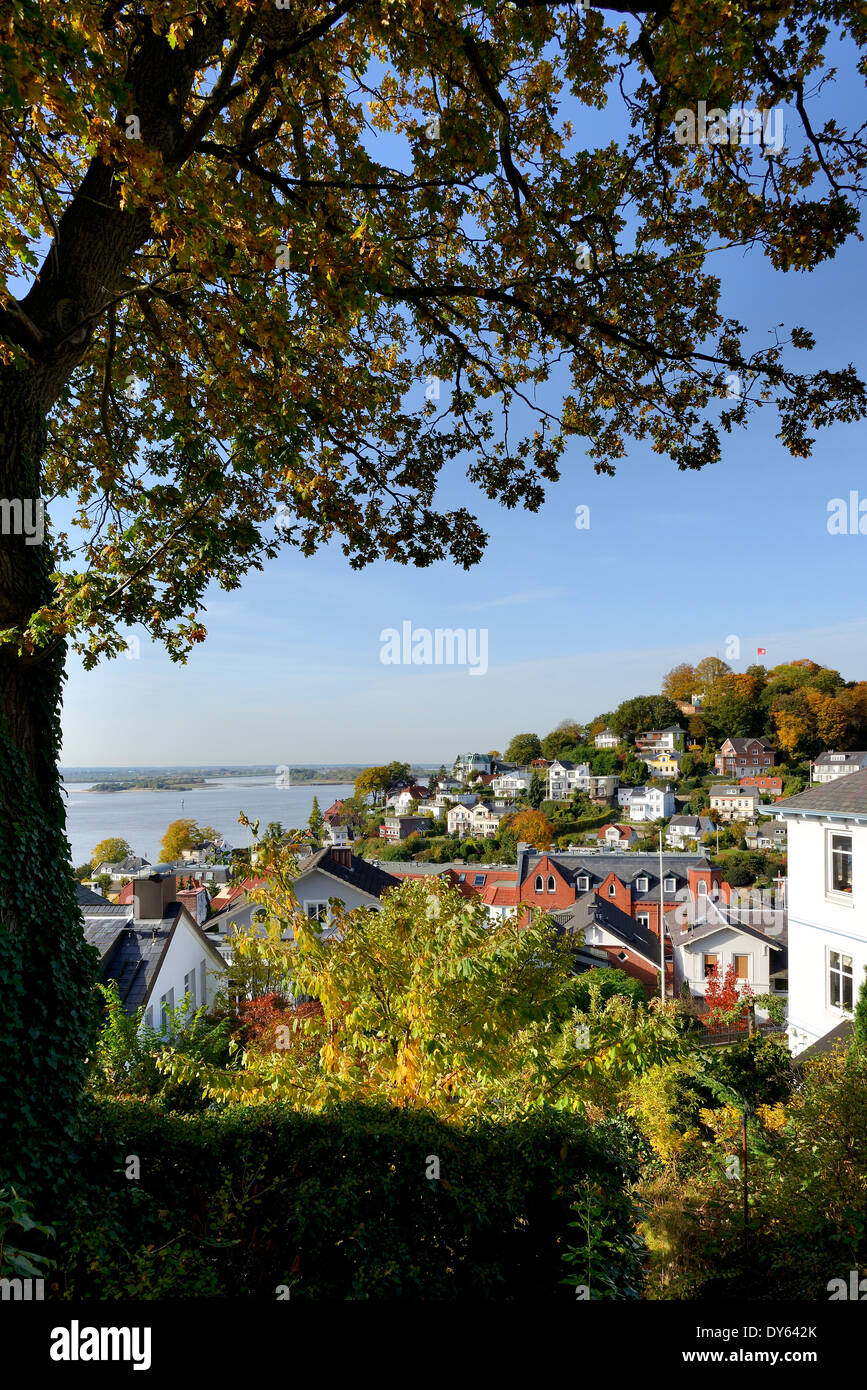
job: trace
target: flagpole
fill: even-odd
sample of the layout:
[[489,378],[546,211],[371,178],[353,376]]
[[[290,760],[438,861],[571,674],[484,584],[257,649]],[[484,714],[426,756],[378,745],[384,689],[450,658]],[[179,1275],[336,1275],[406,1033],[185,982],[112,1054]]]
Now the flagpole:
[[664,902],[663,879],[663,832],[660,828],[659,835],[659,866],[660,878],[659,893],[660,897],[659,906],[659,929],[660,939],[661,981],[660,987],[661,999],[664,1005],[666,996],[665,991],[665,962],[664,939]]

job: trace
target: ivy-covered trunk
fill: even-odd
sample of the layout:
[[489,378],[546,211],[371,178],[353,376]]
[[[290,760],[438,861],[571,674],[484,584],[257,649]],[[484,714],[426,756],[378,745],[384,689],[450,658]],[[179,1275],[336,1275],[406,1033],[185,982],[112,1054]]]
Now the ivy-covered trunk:
[[[0,645],[0,1136],[0,1184],[11,1182],[21,1191],[40,1198],[39,1214],[50,1217],[45,1203],[56,1174],[66,1167],[75,1132],[93,1016],[94,951],[86,945],[72,877],[58,767],[64,652],[62,644],[46,656],[20,657],[14,644]],[[50,597],[48,537],[39,538],[38,508],[14,506],[16,499],[34,504],[40,491],[40,460],[46,433],[44,413],[29,371],[0,370],[0,498],[11,505],[3,507],[3,533],[0,537],[0,629],[18,627]]]

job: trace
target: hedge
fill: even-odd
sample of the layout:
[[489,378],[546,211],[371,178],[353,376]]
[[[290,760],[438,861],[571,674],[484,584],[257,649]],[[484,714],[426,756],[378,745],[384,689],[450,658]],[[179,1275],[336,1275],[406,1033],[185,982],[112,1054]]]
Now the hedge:
[[[560,1111],[541,1112],[513,1124],[488,1118],[459,1126],[420,1111],[350,1104],[308,1115],[279,1106],[237,1107],[190,1115],[165,1114],[143,1101],[91,1101],[87,1121],[89,1133],[59,1212],[36,1214],[57,1227],[49,1296],[64,1299],[182,1298],[321,1299],[575,1299],[575,1290],[563,1284],[574,1202],[590,1190],[610,1196],[610,1216],[598,1235],[623,1250],[622,1297],[635,1287],[636,1267],[630,1205],[623,1194],[638,1173],[635,1133],[620,1116],[595,1125]],[[615,1284],[622,1275],[615,1258]]]

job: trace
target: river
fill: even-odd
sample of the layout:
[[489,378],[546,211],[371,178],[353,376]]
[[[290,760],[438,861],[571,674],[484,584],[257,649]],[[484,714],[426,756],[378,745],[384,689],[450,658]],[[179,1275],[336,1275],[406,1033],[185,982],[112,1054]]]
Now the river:
[[315,795],[323,812],[334,800],[353,795],[352,784],[276,786],[274,775],[209,779],[207,785],[188,791],[133,790],[109,793],[92,793],[87,790],[93,783],[64,782],[67,798],[67,833],[70,840],[74,867],[87,862],[96,843],[112,835],[124,838],[135,853],[155,863],[159,858],[161,840],[170,822],[182,817],[191,817],[201,825],[215,827],[232,846],[247,847],[251,841],[251,832],[237,821],[241,810],[252,820],[259,819],[261,830],[270,822],[280,821],[286,828],[306,826]]

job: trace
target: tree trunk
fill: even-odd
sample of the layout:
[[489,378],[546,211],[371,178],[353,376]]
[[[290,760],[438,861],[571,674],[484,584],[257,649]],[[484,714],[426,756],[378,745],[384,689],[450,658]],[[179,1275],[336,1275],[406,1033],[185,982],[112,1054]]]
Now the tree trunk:
[[[38,1215],[50,1220],[46,1197],[69,1162],[94,1020],[95,951],[86,945],[71,870],[58,765],[64,647],[37,661],[19,658],[14,644],[0,645],[0,1135],[0,1184],[9,1182],[41,1203]],[[0,369],[0,499],[36,502],[40,495],[40,460],[46,436],[45,414],[30,371]],[[51,597],[49,544],[28,524],[29,535],[11,533],[15,512],[5,507],[0,545],[0,629],[20,625]],[[37,515],[24,509],[25,520]]]

